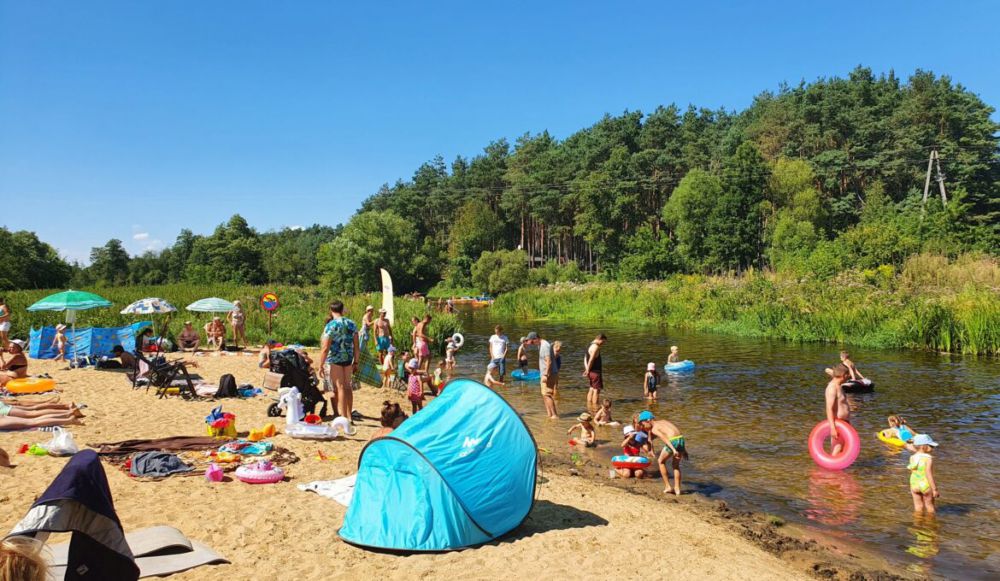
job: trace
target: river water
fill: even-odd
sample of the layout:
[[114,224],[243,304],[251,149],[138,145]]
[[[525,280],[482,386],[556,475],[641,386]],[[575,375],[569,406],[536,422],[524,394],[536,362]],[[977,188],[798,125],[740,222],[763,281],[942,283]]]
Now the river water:
[[[502,324],[513,341],[533,330],[547,340],[564,342],[557,421],[546,420],[537,383],[510,383],[499,390],[523,415],[541,447],[569,457],[566,430],[586,407],[586,381],[581,375],[583,354],[596,333],[605,332],[609,338],[604,348],[605,394],[613,400],[613,417],[621,422],[646,407],[677,424],[685,436],[691,457],[684,465],[684,490],[727,501],[734,507],[769,513],[848,543],[860,543],[917,574],[968,579],[1000,578],[1000,442],[996,437],[1000,422],[1000,369],[996,360],[911,351],[851,350],[860,371],[876,382],[875,394],[851,395],[852,421],[862,438],[862,450],[855,464],[843,472],[824,471],[812,462],[805,443],[811,428],[824,417],[824,368],[838,362],[838,346],[749,339],[650,326],[597,326],[540,321],[527,324],[493,319],[488,309],[462,311],[466,345],[459,351],[457,374],[482,380],[488,357],[486,344],[495,323]],[[935,477],[941,494],[936,518],[915,518],[908,488],[907,453],[881,443],[874,436],[891,414],[902,414],[918,433],[930,433],[940,445],[934,454]],[[694,374],[664,376],[657,403],[648,407],[643,397],[642,382],[646,363],[653,360],[661,371],[671,345],[679,345],[682,358],[697,362]],[[582,452],[601,464],[620,451],[620,428],[598,427],[599,447]],[[514,345],[509,353],[508,372],[516,366]],[[537,368],[537,350],[530,351],[531,368]],[[663,488],[658,478],[643,485]]]

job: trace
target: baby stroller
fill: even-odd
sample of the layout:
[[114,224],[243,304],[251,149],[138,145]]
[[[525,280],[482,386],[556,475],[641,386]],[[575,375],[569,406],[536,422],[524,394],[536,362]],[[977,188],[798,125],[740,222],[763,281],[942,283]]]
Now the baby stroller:
[[[321,403],[322,407],[319,416],[325,416],[327,412],[327,402],[318,388],[319,382],[311,368],[299,352],[293,349],[287,349],[270,353],[270,372],[281,375],[280,384],[281,388],[297,387],[302,397],[303,410],[307,413],[315,413],[316,406]],[[279,417],[283,414],[276,401],[269,405],[267,412],[269,417]]]

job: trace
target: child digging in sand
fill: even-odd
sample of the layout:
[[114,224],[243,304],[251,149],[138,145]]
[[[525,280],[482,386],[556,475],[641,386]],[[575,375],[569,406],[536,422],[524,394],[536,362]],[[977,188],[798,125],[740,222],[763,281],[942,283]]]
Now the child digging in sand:
[[[622,442],[622,447],[623,455],[628,456],[641,456],[645,452],[651,452],[648,438],[645,432],[636,429],[631,425],[626,425],[623,429],[624,440]],[[638,479],[644,478],[646,474],[645,470],[641,468],[634,469],[628,468],[617,468],[616,471],[619,476],[625,478],[629,478],[634,477]]]
[[586,447],[593,447],[596,443],[596,432],[592,421],[592,417],[589,413],[585,412],[578,417],[578,423],[573,425],[568,429],[567,434],[571,434],[574,430],[579,430],[580,434],[578,438],[571,440],[574,445],[582,444]]
[[594,422],[600,426],[618,426],[620,423],[612,419],[611,410],[612,403],[610,399],[604,398],[602,402],[602,406],[597,410],[594,416]]

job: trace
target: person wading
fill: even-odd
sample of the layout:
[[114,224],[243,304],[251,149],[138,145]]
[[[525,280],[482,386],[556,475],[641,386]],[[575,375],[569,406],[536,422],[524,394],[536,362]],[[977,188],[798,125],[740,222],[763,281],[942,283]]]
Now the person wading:
[[596,337],[589,346],[584,359],[584,369],[583,376],[588,379],[589,385],[587,400],[588,405],[596,408],[600,402],[601,392],[603,389],[603,365],[601,349],[607,339],[605,334],[602,333]]

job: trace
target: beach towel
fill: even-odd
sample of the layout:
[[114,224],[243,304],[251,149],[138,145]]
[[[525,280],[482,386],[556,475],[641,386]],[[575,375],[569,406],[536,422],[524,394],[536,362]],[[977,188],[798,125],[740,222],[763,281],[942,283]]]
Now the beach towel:
[[68,532],[73,533],[67,549],[65,579],[71,580],[112,579],[126,581],[137,579],[140,573],[126,540],[122,527],[115,511],[106,475],[97,454],[91,450],[83,450],[71,458],[50,485],[9,535],[34,537],[41,533],[56,532]]
[[88,444],[89,447],[97,449],[98,455],[128,455],[136,452],[151,451],[176,451],[207,450],[217,448],[219,444],[219,440],[215,438],[206,436],[174,436],[155,439],[136,439],[110,443]]
[[[139,568],[139,577],[162,576],[181,572],[206,564],[229,563],[226,559],[208,547],[196,541],[188,539],[179,529],[168,526],[156,526],[132,532],[125,535],[126,540],[135,558],[136,564]],[[54,578],[62,579],[68,562],[68,545],[64,544],[48,545],[50,555],[48,561]]]
[[297,489],[308,492],[314,492],[325,498],[330,499],[346,507],[349,506],[354,492],[355,482],[357,475],[356,474],[339,479],[327,481],[316,481],[305,484],[297,485]]
[[148,451],[135,454],[131,459],[130,474],[137,477],[164,477],[174,474],[190,472],[194,469],[185,463],[177,456],[171,453],[156,451]]
[[373,386],[380,386],[382,381],[380,365],[379,367],[377,356],[366,349],[362,349],[359,353],[358,362],[358,370],[353,376],[353,381],[367,384]]

